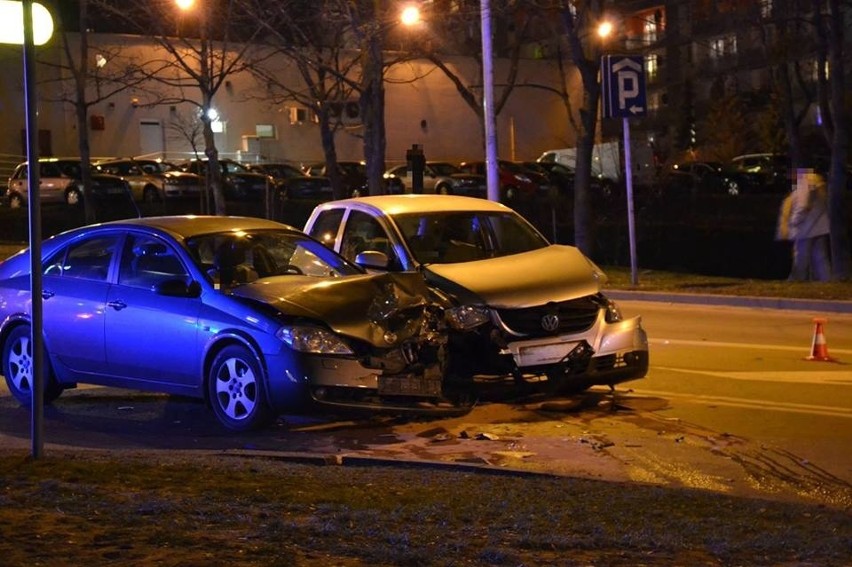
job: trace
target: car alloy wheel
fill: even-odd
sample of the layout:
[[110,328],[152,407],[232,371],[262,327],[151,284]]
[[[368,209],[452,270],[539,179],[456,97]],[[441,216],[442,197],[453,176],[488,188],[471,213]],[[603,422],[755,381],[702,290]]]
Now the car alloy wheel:
[[23,207],[23,198],[19,195],[15,193],[15,194],[10,195],[9,200],[9,207],[15,209]]
[[[28,325],[19,325],[9,333],[3,349],[2,368],[8,389],[18,402],[24,405],[31,405],[34,382],[34,361],[32,352],[31,329]],[[43,400],[45,404],[49,404],[61,395],[63,389],[56,381],[45,355],[44,372],[45,380]]]
[[214,412],[221,423],[229,429],[237,431],[247,431],[257,429],[267,424],[271,418],[271,413],[265,398],[260,365],[250,350],[240,345],[229,345],[217,354],[211,366],[208,380],[209,398]]

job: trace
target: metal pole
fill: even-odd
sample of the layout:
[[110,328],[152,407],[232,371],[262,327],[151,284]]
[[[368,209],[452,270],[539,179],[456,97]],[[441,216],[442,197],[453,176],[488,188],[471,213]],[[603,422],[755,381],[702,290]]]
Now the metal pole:
[[487,194],[488,199],[494,201],[500,201],[499,177],[498,172],[496,131],[493,101],[493,71],[492,62],[493,56],[491,36],[491,25],[490,0],[481,0],[481,31],[483,74],[483,105]]
[[29,226],[31,283],[31,349],[32,353],[31,448],[33,458],[41,458],[43,451],[43,399],[45,384],[44,373],[43,338],[42,334],[43,324],[41,256],[41,220],[39,182],[40,173],[39,168],[36,85],[35,66],[35,52],[33,34],[32,0],[23,0],[24,47],[23,52],[27,142]]
[[632,175],[632,163],[629,122],[627,117],[623,117],[623,134],[624,138],[625,174],[627,201],[628,227],[629,235],[629,244],[631,267],[631,282],[633,286],[638,285],[638,275],[634,219],[634,205]]

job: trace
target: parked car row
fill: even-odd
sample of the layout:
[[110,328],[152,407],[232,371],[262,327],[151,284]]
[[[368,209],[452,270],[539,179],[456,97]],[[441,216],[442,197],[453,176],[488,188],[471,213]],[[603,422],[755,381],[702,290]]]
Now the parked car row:
[[[42,244],[43,326],[46,367],[45,402],[50,402],[80,382],[170,393],[205,399],[222,425],[235,431],[261,428],[281,413],[323,407],[410,413],[464,413],[475,403],[477,382],[485,376],[514,380],[520,388],[542,388],[550,392],[567,392],[644,377],[648,367],[648,342],[639,317],[627,319],[600,290],[606,276],[575,247],[553,245],[512,209],[484,199],[441,195],[387,195],[327,202],[317,206],[303,231],[260,218],[199,216],[138,218],[73,229],[49,239]],[[27,249],[0,263],[0,350],[7,387],[21,404],[30,405],[33,391],[29,262]]]

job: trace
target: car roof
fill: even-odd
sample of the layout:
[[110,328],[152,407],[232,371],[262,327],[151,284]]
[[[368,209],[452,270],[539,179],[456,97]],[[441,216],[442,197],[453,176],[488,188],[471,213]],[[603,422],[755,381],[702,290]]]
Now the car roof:
[[334,208],[347,207],[355,205],[373,209],[387,215],[427,212],[466,212],[473,211],[496,212],[506,212],[512,210],[499,203],[485,199],[461,196],[428,194],[405,194],[403,195],[391,195],[371,196],[332,201],[319,206],[323,208]]
[[251,217],[200,215],[185,215],[181,216],[169,216],[134,218],[103,223],[99,226],[105,226],[117,228],[127,228],[146,227],[160,230],[177,236],[186,238],[197,235],[219,232],[240,231],[264,229],[284,229],[298,231],[294,227],[266,219]]

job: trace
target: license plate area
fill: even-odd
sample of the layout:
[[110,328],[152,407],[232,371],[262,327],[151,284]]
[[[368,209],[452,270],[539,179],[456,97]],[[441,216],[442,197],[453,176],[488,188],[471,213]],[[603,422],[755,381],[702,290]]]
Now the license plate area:
[[442,396],[442,380],[440,376],[395,375],[393,376],[384,376],[380,375],[378,378],[378,392],[380,395],[395,396],[405,396],[438,397]]
[[578,344],[577,341],[553,344],[525,346],[520,347],[518,351],[518,366],[523,367],[556,364],[563,360]]

